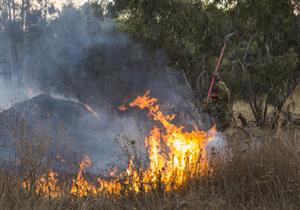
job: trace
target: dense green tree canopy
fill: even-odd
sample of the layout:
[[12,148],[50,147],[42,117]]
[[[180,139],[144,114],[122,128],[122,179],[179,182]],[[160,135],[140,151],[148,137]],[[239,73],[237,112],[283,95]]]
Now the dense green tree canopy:
[[240,98],[248,102],[251,106],[258,125],[266,122],[267,105],[273,105],[275,114],[281,112],[285,101],[299,82],[300,72],[299,56],[300,52],[300,16],[295,15],[295,6],[293,2],[288,0],[262,0],[258,1],[248,0],[232,0],[224,1],[216,0],[209,3],[198,0],[167,0],[163,1],[157,0],[117,0],[114,8],[122,21],[122,28],[130,33],[136,39],[154,48],[161,48],[165,50],[171,64],[180,70],[184,71],[190,84],[197,96],[203,97],[208,87],[208,81],[224,41],[225,35],[236,30],[236,36],[232,38],[229,44],[222,67],[221,74],[229,85],[236,98]]

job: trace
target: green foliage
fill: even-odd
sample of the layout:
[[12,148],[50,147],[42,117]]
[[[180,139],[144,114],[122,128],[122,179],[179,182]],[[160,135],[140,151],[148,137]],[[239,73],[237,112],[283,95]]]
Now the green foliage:
[[296,16],[292,2],[287,0],[262,0],[258,1],[244,0],[228,0],[222,5],[220,0],[216,0],[211,3],[202,3],[205,1],[179,0],[131,0],[123,1],[117,0],[115,6],[118,10],[120,17],[128,17],[123,20],[126,26],[125,30],[131,33],[133,37],[151,47],[164,49],[172,65],[179,69],[184,71],[191,86],[197,95],[203,98],[208,87],[208,82],[198,83],[208,79],[212,72],[224,41],[225,35],[233,31],[239,32],[230,42],[224,60],[221,74],[229,85],[235,97],[247,101],[251,106],[258,125],[264,125],[267,120],[267,105],[271,105],[278,114],[282,111],[283,105],[288,97],[299,82],[300,78],[299,68],[300,42],[299,34],[300,30],[300,16]]

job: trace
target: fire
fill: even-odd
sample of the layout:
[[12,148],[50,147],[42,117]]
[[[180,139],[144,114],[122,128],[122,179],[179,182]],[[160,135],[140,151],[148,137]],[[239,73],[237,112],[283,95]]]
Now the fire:
[[91,166],[92,162],[90,158],[87,156],[85,156],[84,160],[82,160],[80,164],[79,163],[80,168],[79,172],[77,176],[77,179],[73,179],[73,183],[71,189],[71,194],[75,195],[76,196],[82,197],[90,195],[96,195],[98,191],[97,191],[96,187],[95,187],[87,182],[83,175],[86,168]]
[[89,112],[94,116],[99,119],[99,116],[97,112],[90,106],[84,103],[83,104],[88,112]]
[[33,191],[32,190],[38,194],[48,198],[57,198],[61,197],[62,193],[62,191],[60,187],[58,185],[57,175],[59,174],[55,173],[51,168],[48,173],[43,175],[43,176],[33,183],[33,184],[28,180],[23,181],[22,186],[25,189],[29,191]]
[[195,128],[191,131],[185,131],[183,126],[177,126],[171,121],[177,116],[173,115],[165,115],[160,109],[157,99],[150,96],[150,92],[146,92],[143,96],[139,96],[126,106],[121,106],[120,110],[136,107],[142,110],[146,110],[148,117],[154,121],[155,123],[149,135],[144,139],[148,154],[149,161],[147,167],[139,166],[135,162],[134,158],[130,159],[126,170],[116,175],[115,171],[110,172],[111,177],[107,179],[98,177],[96,185],[89,183],[84,177],[84,172],[86,168],[91,166],[92,162],[90,158],[86,156],[83,161],[79,164],[80,168],[76,179],[73,180],[70,192],[72,195],[80,197],[89,196],[96,196],[100,194],[112,195],[117,196],[126,195],[130,193],[145,193],[157,189],[162,189],[165,191],[175,190],[186,183],[191,178],[205,175],[210,171],[208,162],[206,158],[205,145],[215,136],[216,132],[215,127],[207,132],[199,130]]
[[[147,92],[145,95],[137,97],[135,100],[129,103],[129,107],[137,107],[148,112],[148,116],[163,126],[161,128],[154,126],[149,136],[145,140],[145,144],[148,150],[149,162],[149,167],[145,170],[142,171],[142,177],[137,180],[133,180],[133,182],[142,182],[143,184],[142,188],[146,191],[151,190],[151,188],[157,188],[157,184],[162,184],[167,192],[174,189],[176,189],[185,183],[191,177],[205,174],[208,170],[208,163],[206,159],[205,148],[206,144],[215,136],[215,128],[208,132],[201,131],[197,129],[190,132],[184,131],[184,127],[179,127],[172,123],[172,120],[177,116],[173,115],[164,115],[160,110],[157,99],[150,97],[150,92]],[[133,174],[138,174],[138,171],[132,171]],[[139,191],[137,188],[135,191]]]

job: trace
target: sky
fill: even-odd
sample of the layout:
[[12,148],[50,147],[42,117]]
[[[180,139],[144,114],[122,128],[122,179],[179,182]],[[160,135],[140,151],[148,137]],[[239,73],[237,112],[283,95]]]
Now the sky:
[[[79,7],[86,3],[87,2],[96,1],[94,0],[51,0],[49,1],[53,2],[56,7],[56,8],[61,9],[64,4],[72,3],[76,6]],[[110,2],[114,2],[114,0],[98,0],[98,2],[100,2],[104,5]]]
[[88,2],[88,0],[51,0],[55,5],[56,7],[60,8],[64,5],[63,4],[69,3],[71,2],[75,4],[73,5],[80,6],[82,5],[86,2]]

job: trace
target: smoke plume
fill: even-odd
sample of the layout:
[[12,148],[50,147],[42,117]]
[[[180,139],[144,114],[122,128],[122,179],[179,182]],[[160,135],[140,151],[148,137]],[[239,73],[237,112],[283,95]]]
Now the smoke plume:
[[[143,139],[148,130],[147,121],[139,113],[132,114],[120,113],[117,108],[139,94],[143,94],[146,90],[150,90],[151,94],[160,99],[159,103],[165,106],[167,110],[183,115],[184,124],[192,124],[196,121],[185,114],[186,110],[191,110],[192,98],[192,93],[181,74],[172,70],[162,51],[148,51],[140,44],[133,41],[128,35],[117,30],[117,23],[113,20],[96,17],[92,8],[86,5],[78,9],[71,6],[65,7],[59,16],[52,20],[38,22],[30,27],[26,33],[20,30],[14,35],[11,28],[1,29],[0,48],[3,52],[7,50],[8,54],[3,54],[3,61],[0,67],[0,110],[13,110],[24,102],[42,93],[51,96],[58,101],[47,99],[51,104],[59,103],[61,99],[80,104],[87,104],[95,109],[98,115],[98,120],[87,112],[73,119],[77,122],[76,126],[70,128],[71,137],[76,138],[74,149],[82,154],[88,154],[95,161],[95,168],[102,168],[119,159],[113,154],[122,154],[117,148],[115,139],[126,136],[130,139]],[[32,118],[27,116],[28,124],[33,125]],[[64,121],[64,116],[60,116],[59,121]],[[21,117],[17,120],[25,119]]]

